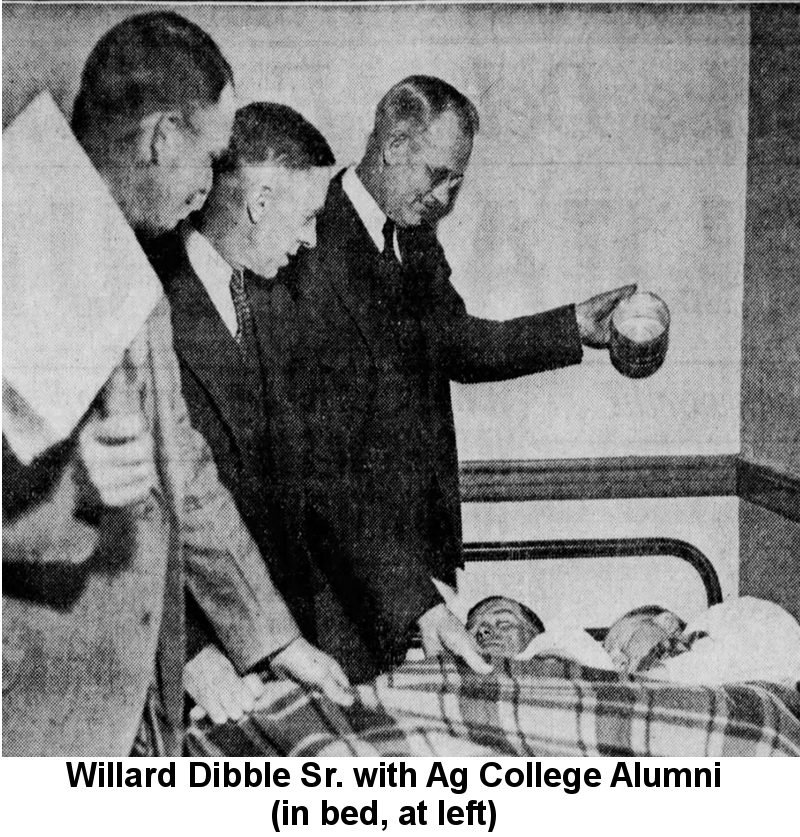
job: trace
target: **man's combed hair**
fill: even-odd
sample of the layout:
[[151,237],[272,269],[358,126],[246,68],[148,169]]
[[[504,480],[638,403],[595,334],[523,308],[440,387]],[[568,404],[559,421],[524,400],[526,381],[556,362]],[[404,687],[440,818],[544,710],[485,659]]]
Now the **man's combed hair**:
[[241,108],[236,113],[229,147],[215,164],[215,175],[235,170],[240,164],[258,164],[274,162],[286,168],[303,169],[332,166],[335,162],[335,157],[328,143],[320,131],[295,110],[285,105],[268,102],[255,102]]
[[479,115],[476,107],[468,98],[450,84],[438,78],[415,74],[404,79],[392,87],[381,100],[376,109],[374,133],[379,137],[384,138],[400,123],[407,122],[425,128],[433,121],[447,111],[453,111],[459,118],[462,130],[472,138],[479,131]]
[[[623,618],[626,618],[638,616],[646,616],[654,618],[654,619],[663,614],[668,612],[667,609],[659,605],[646,605],[644,606],[637,607],[627,612]],[[686,627],[686,622],[678,616],[677,618],[682,632]]]
[[504,596],[497,595],[484,598],[475,604],[468,612],[466,622],[466,628],[472,629],[479,609],[492,605],[502,603],[508,601],[512,601],[518,605],[524,617],[538,634],[542,633],[546,630],[543,622],[533,610],[521,602]]
[[226,86],[233,83],[233,72],[214,40],[197,25],[170,11],[159,11],[130,17],[108,31],[95,46],[86,62],[72,116],[72,128],[82,142],[91,133],[100,131],[109,137],[117,137],[153,113],[179,111],[187,115],[194,108],[215,104]]

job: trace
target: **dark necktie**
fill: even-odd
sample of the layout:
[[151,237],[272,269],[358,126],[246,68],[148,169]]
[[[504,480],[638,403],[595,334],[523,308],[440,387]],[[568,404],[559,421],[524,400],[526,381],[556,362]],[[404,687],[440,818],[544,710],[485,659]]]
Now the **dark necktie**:
[[253,317],[251,308],[244,281],[244,272],[240,270],[235,270],[232,275],[230,283],[230,291],[235,311],[237,323],[236,341],[243,353],[247,354],[253,345],[252,341],[254,336]]
[[387,219],[383,227],[384,246],[380,256],[377,291],[380,304],[387,308],[393,318],[397,315],[402,304],[403,284],[403,269],[395,251],[394,242],[396,226],[392,220]]
[[382,252],[383,257],[389,261],[394,263],[399,264],[399,260],[394,247],[394,241],[396,224],[388,217],[382,228],[384,245]]

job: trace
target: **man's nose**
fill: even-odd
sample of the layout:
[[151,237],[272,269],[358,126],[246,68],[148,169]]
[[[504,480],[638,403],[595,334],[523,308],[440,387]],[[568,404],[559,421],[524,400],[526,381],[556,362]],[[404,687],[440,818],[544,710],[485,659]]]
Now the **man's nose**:
[[213,182],[213,173],[210,166],[206,166],[204,169],[202,179],[200,179],[196,195],[196,200],[200,201],[200,207],[204,203],[210,192]]
[[200,210],[205,204],[208,194],[208,189],[201,189],[194,193],[194,194],[189,205],[190,211],[193,212]]
[[490,640],[494,638],[494,631],[492,625],[483,624],[478,627],[477,632],[477,638],[479,641]]
[[444,181],[433,188],[431,194],[442,208],[448,207],[451,199],[451,189],[448,181]]

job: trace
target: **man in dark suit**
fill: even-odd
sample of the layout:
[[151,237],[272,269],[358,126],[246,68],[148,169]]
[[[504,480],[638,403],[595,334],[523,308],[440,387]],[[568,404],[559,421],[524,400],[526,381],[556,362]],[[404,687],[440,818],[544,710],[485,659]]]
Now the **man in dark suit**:
[[[216,163],[213,187],[204,208],[191,223],[160,239],[150,251],[151,261],[161,277],[171,304],[176,352],[180,361],[183,390],[192,422],[210,444],[223,483],[228,488],[270,568],[271,575],[303,627],[303,605],[308,566],[300,536],[298,492],[304,471],[306,425],[295,401],[286,390],[287,377],[276,373],[296,352],[298,332],[290,289],[272,282],[276,274],[301,247],[314,247],[316,218],[323,205],[335,157],[322,135],[294,109],[274,103],[253,103],[237,111],[229,147]],[[197,608],[190,610],[191,650],[214,641],[214,634]]]
[[416,75],[395,85],[378,104],[374,128],[361,163],[334,178],[317,225],[318,248],[303,255],[291,269],[307,356],[316,362],[291,371],[291,389],[305,404],[313,474],[306,480],[308,537],[314,564],[326,579],[327,589],[315,595],[318,644],[340,660],[351,678],[364,679],[403,659],[413,627],[418,624],[428,655],[447,647],[480,671],[485,666],[459,620],[446,608],[431,576],[453,585],[462,554],[458,465],[449,381],[476,382],[506,379],[581,362],[583,345],[602,346],[607,342],[608,318],[616,303],[635,288],[628,287],[546,313],[499,322],[471,317],[450,281],[450,269],[436,234],[436,223],[452,209],[468,164],[479,119],[475,108],[461,93],[439,79]]

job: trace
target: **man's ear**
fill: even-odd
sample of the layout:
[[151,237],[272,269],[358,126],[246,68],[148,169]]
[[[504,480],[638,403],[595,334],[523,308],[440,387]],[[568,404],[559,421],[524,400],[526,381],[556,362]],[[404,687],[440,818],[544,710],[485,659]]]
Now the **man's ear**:
[[137,150],[137,157],[140,162],[152,165],[163,165],[177,158],[182,152],[182,116],[176,112],[161,112],[148,115],[140,122]]
[[391,133],[384,145],[383,152],[383,160],[385,165],[389,166],[401,164],[407,161],[409,155],[411,138],[409,133],[405,128],[399,127]]
[[252,224],[258,224],[264,214],[273,192],[273,186],[268,183],[262,183],[257,187],[250,191],[247,197],[246,206],[248,217]]

